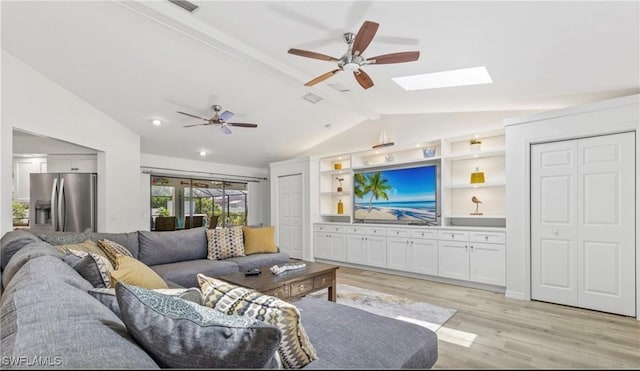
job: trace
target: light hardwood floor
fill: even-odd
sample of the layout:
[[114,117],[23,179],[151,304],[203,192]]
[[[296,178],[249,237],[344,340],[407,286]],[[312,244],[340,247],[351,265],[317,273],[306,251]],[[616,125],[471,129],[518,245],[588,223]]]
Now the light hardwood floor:
[[439,357],[434,369],[456,368],[525,369],[540,368],[549,369],[640,368],[640,322],[634,318],[536,301],[524,301],[505,298],[504,294],[394,275],[345,267],[339,267],[337,278],[339,283],[365,288],[402,296],[457,310],[453,317],[438,331]]

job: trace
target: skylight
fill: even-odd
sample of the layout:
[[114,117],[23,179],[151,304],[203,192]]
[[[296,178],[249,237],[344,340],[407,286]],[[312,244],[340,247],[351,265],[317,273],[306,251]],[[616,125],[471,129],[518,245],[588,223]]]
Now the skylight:
[[492,80],[484,66],[425,74],[406,76],[394,78],[391,79],[407,91],[418,90],[457,86],[474,85],[479,84],[492,83]]

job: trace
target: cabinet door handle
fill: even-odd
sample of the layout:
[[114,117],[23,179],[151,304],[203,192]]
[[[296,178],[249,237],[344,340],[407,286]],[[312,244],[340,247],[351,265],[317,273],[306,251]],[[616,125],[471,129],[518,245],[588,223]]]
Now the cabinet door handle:
[[485,236],[485,241],[488,241],[489,237],[487,236]]

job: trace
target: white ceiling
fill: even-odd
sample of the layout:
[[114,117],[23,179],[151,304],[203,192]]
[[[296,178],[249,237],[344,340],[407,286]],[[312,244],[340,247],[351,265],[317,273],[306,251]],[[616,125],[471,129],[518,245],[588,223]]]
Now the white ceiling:
[[[200,7],[192,14],[166,1],[131,2],[127,1],[2,1],[2,48],[141,135],[142,152],[182,158],[200,159],[199,150],[209,151],[208,161],[262,167],[273,161],[288,159],[348,129],[383,115],[454,112],[552,109],[640,92],[640,2],[586,1],[551,2],[485,1],[192,1]],[[365,19],[381,24],[364,57],[400,51],[419,50],[422,54],[417,62],[365,67],[376,86],[364,91],[350,73],[342,72],[310,89],[302,85],[308,80],[336,68],[336,64],[287,54],[291,47],[339,57],[347,50],[341,38],[344,32],[356,32]],[[390,80],[394,77],[486,65],[494,84],[406,92]],[[198,121],[175,113],[179,110],[210,118],[212,103],[236,113],[230,121],[258,123],[258,129],[232,127],[233,135],[224,135],[214,126],[181,127]],[[300,98],[310,91],[324,99],[315,105]],[[338,83],[351,90],[341,94],[327,84]],[[152,118],[161,118],[165,124],[156,128],[149,123]]]

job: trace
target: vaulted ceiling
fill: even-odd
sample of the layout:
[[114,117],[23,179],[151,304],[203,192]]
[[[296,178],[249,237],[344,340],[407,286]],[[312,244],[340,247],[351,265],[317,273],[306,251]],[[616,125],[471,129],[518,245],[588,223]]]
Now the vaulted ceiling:
[[[167,1],[2,1],[2,48],[139,134],[143,152],[183,158],[202,159],[197,152],[208,151],[207,160],[256,167],[292,157],[356,125],[362,125],[383,115],[422,114],[449,112],[552,109],[638,92],[640,85],[640,2],[590,1],[544,2],[496,1],[444,2],[418,1],[192,1],[199,8],[192,14]],[[381,24],[365,56],[418,49],[422,56],[415,62],[364,67],[376,85],[364,91],[349,72],[342,72],[311,88],[302,84],[337,67],[335,63],[288,55],[288,48],[306,49],[338,58],[347,51],[342,36],[344,32],[356,32],[366,19]],[[406,92],[390,78],[471,67],[486,66],[494,83],[490,84]],[[199,121],[175,112],[182,111],[205,117],[211,117],[213,103],[235,113],[231,121],[258,123],[258,129],[232,127],[232,135],[225,135],[215,126],[182,127]],[[315,105],[301,98],[309,92],[323,98]],[[349,90],[341,93],[328,84],[338,84]],[[149,120],[157,118],[165,123],[157,128]]]

